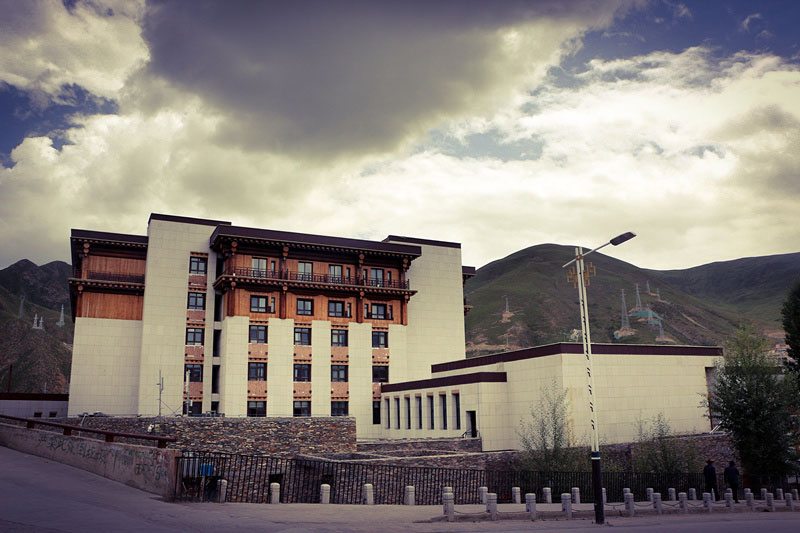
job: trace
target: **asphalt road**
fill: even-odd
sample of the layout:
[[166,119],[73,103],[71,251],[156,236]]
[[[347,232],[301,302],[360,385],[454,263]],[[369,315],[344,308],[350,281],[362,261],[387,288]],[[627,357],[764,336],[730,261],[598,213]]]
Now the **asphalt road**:
[[629,532],[716,532],[735,533],[756,531],[783,532],[800,532],[800,513],[716,513],[712,515],[619,517],[610,517],[605,526],[596,526],[589,520],[573,520],[473,522],[428,522],[441,517],[441,506],[360,506],[297,504],[268,505],[252,504],[169,503],[157,497],[78,469],[25,454],[0,446],[0,532],[109,532],[264,531],[268,532],[343,531],[377,531],[384,533],[451,531],[592,531],[612,527]]

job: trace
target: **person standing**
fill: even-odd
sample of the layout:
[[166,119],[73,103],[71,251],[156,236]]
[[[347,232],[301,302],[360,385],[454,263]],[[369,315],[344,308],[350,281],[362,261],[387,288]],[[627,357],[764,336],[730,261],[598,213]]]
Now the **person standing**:
[[719,492],[717,485],[716,471],[714,465],[713,467],[714,460],[709,458],[706,465],[703,470],[705,485],[705,492],[713,494],[714,501],[719,499]]
[[738,469],[737,469],[734,461],[730,461],[729,466],[725,468],[724,473],[724,481],[732,490],[735,502],[739,504],[738,495],[739,484],[740,474]]

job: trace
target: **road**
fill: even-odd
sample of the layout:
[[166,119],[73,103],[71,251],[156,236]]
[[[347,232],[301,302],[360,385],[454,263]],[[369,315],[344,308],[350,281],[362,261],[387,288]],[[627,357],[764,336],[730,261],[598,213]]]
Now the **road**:
[[708,532],[743,533],[760,529],[772,532],[800,532],[800,513],[716,513],[712,515],[620,517],[609,518],[606,526],[596,526],[588,520],[575,520],[472,522],[427,522],[441,516],[441,506],[359,506],[300,504],[265,505],[249,504],[171,503],[152,495],[75,468],[18,452],[0,446],[0,531],[5,532],[170,532],[241,531],[290,532],[379,531],[383,533],[458,531],[594,531],[611,526],[629,532]]

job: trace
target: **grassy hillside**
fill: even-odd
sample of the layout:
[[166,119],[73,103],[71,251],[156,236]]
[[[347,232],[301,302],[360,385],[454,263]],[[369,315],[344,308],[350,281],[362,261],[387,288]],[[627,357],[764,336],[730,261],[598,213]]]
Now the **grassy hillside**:
[[[467,302],[474,307],[466,316],[467,350],[470,356],[506,349],[506,338],[510,349],[567,340],[572,332],[580,329],[577,289],[566,278],[566,270],[561,266],[574,257],[573,247],[547,244],[531,247],[489,264],[478,270],[476,276],[468,281],[465,287]],[[741,323],[748,321],[762,328],[768,325],[760,314],[741,314],[735,307],[720,305],[695,293],[685,291],[674,280],[681,277],[660,277],[658,272],[648,271],[595,252],[588,258],[598,271],[588,290],[588,302],[593,342],[654,343],[660,331],[635,317],[629,319],[636,334],[617,341],[613,332],[620,328],[622,319],[621,290],[625,290],[627,309],[633,308],[636,300],[635,284],[639,283],[642,306],[649,304],[662,319],[664,334],[672,343],[698,345],[718,345]],[[505,314],[505,299],[508,295],[509,312]],[[653,294],[645,294],[648,280]],[[661,300],[655,295],[658,288]]]

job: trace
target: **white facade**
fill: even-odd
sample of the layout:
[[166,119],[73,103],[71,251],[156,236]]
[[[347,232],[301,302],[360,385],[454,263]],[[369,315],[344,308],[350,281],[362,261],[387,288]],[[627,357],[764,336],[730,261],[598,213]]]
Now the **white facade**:
[[[567,391],[568,408],[565,414],[577,443],[589,444],[590,430],[585,358],[578,344],[557,344],[487,356],[434,366],[431,379],[407,383],[393,383],[383,388],[382,397],[384,412],[388,407],[391,426],[383,425],[385,438],[453,437],[468,434],[474,423],[486,450],[520,449],[519,430],[523,421],[529,421],[531,409],[541,402],[543,392],[554,386],[556,391]],[[706,371],[722,353],[720,349],[707,347],[605,345],[593,345],[599,353],[594,356],[597,415],[601,443],[631,442],[638,437],[638,423],[663,413],[676,433],[690,434],[708,431],[709,422],[700,403],[707,394]],[[429,398],[433,398],[434,426],[430,425]],[[422,398],[423,412],[420,420],[415,398]],[[441,397],[446,400],[447,424],[445,429]],[[399,403],[401,410],[398,428],[396,407]],[[407,407],[412,406],[410,424]]]

